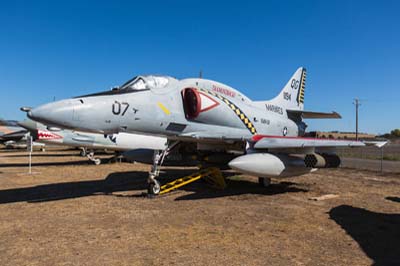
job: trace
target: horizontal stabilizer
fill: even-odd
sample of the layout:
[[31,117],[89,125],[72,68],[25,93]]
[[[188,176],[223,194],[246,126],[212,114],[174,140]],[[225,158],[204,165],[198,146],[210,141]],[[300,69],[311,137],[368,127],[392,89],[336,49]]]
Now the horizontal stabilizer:
[[287,109],[288,116],[293,115],[301,115],[302,118],[307,119],[340,119],[341,117],[342,116],[338,113],[333,111],[331,113],[319,112],[308,111],[300,110],[293,110]]

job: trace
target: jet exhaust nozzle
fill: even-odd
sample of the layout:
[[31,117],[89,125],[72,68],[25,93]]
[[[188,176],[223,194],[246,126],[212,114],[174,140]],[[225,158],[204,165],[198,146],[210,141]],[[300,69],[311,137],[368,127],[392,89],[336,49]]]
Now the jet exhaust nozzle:
[[316,168],[338,168],[341,162],[340,157],[335,154],[327,154],[323,153],[321,154],[315,153],[313,154],[308,154],[304,156],[304,162],[307,167]]

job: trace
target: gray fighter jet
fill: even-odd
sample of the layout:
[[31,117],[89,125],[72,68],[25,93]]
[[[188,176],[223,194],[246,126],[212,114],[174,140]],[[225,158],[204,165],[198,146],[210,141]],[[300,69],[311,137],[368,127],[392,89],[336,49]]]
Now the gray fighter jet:
[[159,167],[167,156],[175,149],[179,149],[183,154],[187,151],[186,147],[195,145],[195,151],[203,155],[201,158],[215,158],[211,161],[228,164],[232,168],[242,173],[258,176],[261,184],[268,185],[271,178],[288,177],[310,173],[318,168],[339,167],[340,159],[335,153],[335,147],[347,146],[349,147],[364,146],[363,142],[308,138],[304,137],[306,125],[302,119],[325,118],[340,118],[339,114],[334,112],[328,113],[305,111],[304,107],[306,75],[306,68],[299,68],[289,80],[277,97],[267,101],[253,101],[237,90],[216,81],[194,78],[180,80],[167,76],[159,76],[151,75],[134,77],[117,89],[54,102],[36,108],[27,113],[30,118],[51,125],[73,129],[109,134],[120,132],[137,132],[168,137],[168,148],[154,153],[152,170],[149,174],[149,193],[159,194],[160,186],[156,178],[159,174]]

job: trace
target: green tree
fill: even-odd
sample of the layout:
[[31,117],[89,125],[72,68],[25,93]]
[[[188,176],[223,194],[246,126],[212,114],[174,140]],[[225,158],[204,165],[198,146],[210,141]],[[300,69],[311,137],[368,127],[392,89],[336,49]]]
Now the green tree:
[[400,129],[395,129],[391,131],[391,135],[395,137],[400,137]]

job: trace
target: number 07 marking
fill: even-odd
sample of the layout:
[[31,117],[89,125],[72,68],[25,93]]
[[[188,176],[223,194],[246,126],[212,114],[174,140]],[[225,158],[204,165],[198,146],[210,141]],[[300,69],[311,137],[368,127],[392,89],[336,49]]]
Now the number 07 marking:
[[[124,116],[127,111],[129,107],[129,103],[125,102],[119,103],[121,102],[115,101],[112,106],[112,113],[115,115],[119,115]],[[121,112],[122,110],[122,114]]]

